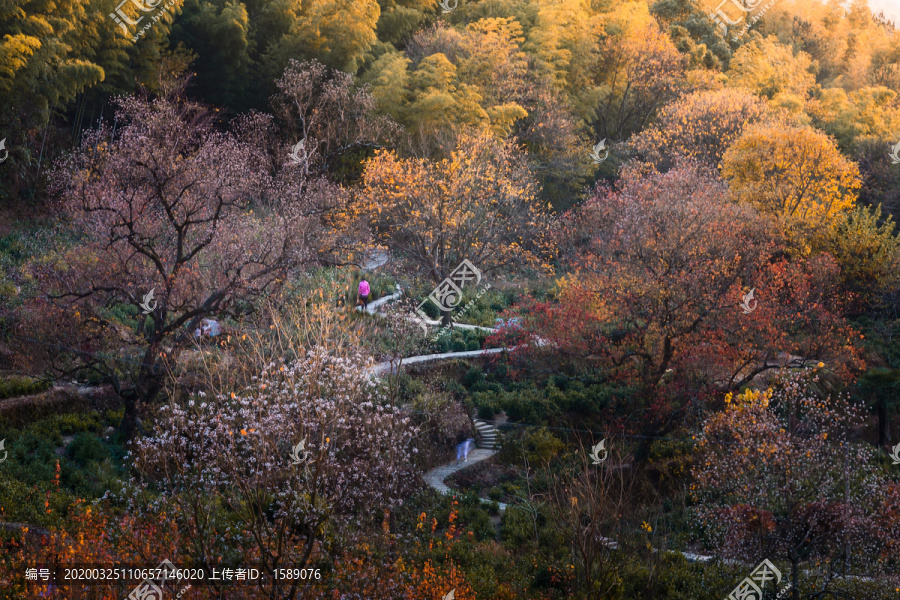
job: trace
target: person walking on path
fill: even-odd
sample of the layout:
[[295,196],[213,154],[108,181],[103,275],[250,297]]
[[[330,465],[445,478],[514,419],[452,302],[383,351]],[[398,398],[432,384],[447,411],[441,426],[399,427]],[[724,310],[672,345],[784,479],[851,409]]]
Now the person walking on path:
[[360,282],[358,292],[359,296],[359,300],[362,305],[364,311],[367,310],[368,301],[370,293],[370,287],[368,282],[364,279]]
[[457,445],[457,454],[456,461],[458,465],[461,462],[467,462],[467,457],[469,453],[474,442],[473,438],[469,438]]

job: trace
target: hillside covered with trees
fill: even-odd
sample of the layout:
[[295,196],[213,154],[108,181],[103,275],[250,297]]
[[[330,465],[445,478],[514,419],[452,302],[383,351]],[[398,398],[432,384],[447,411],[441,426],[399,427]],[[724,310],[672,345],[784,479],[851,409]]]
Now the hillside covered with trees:
[[0,18],[0,599],[539,600],[884,600],[900,598],[900,166],[900,10],[865,0],[63,0],[5,0]]

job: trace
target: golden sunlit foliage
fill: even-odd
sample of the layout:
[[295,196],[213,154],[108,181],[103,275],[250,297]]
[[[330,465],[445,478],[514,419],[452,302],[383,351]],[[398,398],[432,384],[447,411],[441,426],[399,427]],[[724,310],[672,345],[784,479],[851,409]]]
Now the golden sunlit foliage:
[[794,52],[791,47],[778,42],[774,36],[763,39],[755,38],[737,50],[732,58],[729,73],[729,85],[749,89],[755,93],[771,99],[782,96],[805,99],[815,82],[814,65],[806,52]]
[[900,278],[900,239],[898,239],[896,225],[890,215],[883,217],[880,205],[874,209],[858,205],[855,209],[842,214],[824,249],[834,256],[841,266],[841,277],[847,289],[852,290],[864,300],[871,300],[874,296],[896,287]]
[[[602,45],[599,68],[595,77],[596,92],[591,102],[584,102],[589,108],[588,117],[593,122],[599,137],[614,140],[622,140],[645,127],[656,114],[657,109],[676,96],[681,89],[681,78],[686,61],[668,37],[656,24],[651,22],[645,25],[632,24],[620,34],[609,36]],[[611,25],[608,30],[617,31]]]
[[520,103],[526,88],[526,57],[519,47],[523,40],[521,27],[516,20],[488,18],[472,23],[463,31],[442,27],[417,33],[411,44],[413,60],[399,52],[388,52],[379,57],[364,78],[370,82],[380,110],[389,114],[405,125],[421,139],[437,139],[440,146],[461,125],[488,125],[500,136],[508,135],[515,121],[527,116],[528,112]]
[[840,88],[830,88],[823,90],[820,99],[810,102],[807,110],[813,118],[816,126],[835,137],[843,150],[850,151],[855,149],[859,141],[867,140],[882,141],[895,141],[900,135],[900,94],[884,86],[862,88],[848,92]]
[[382,152],[367,163],[359,211],[371,220],[377,239],[435,282],[440,282],[465,258],[484,271],[521,266],[547,269],[546,258],[551,249],[547,211],[537,202],[535,181],[517,149],[510,144],[498,140],[487,131],[461,134],[457,147],[448,159],[437,161],[426,159],[402,159],[392,152]]
[[[763,212],[779,216],[787,230],[804,237],[815,231],[833,226],[841,214],[853,207],[861,184],[857,165],[843,156],[832,139],[810,127],[789,127],[766,125],[758,125],[748,129],[724,154],[722,172],[729,185],[734,199],[751,204]],[[796,238],[795,243],[805,243]]]
[[630,143],[642,159],[652,162],[659,168],[670,166],[677,156],[689,157],[714,167],[718,166],[725,152],[741,134],[748,125],[759,122],[771,113],[764,100],[744,90],[721,89],[697,92],[680,98],[662,109],[659,118],[651,125],[630,139]]
[[[355,72],[364,56],[376,41],[375,27],[380,15],[380,8],[376,0],[314,0],[301,3],[299,12],[295,15],[291,28],[271,54],[286,58],[296,57],[298,49],[303,48],[302,55],[319,58],[325,64],[349,72]],[[279,64],[286,63],[284,59],[279,59]]]
[[868,7],[857,0],[848,12],[840,2],[812,2],[805,0],[778,0],[766,13],[759,29],[765,35],[775,35],[780,42],[806,52],[817,66],[817,82],[824,87],[841,87],[847,90],[874,85],[884,85],[900,92],[900,74],[898,70],[897,53],[900,49],[900,35],[873,19]]

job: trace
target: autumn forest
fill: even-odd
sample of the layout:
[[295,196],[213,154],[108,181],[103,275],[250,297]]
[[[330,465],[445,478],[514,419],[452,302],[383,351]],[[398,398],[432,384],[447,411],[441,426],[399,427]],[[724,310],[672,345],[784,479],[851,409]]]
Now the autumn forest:
[[894,0],[576,0],[4,0],[0,4],[0,600],[884,600],[900,598],[900,4]]

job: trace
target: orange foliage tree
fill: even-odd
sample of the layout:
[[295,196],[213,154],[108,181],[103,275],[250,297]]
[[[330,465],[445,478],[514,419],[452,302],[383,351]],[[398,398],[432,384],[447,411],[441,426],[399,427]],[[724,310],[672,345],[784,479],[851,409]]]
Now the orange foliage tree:
[[[414,268],[435,283],[441,283],[462,260],[467,259],[483,272],[529,267],[549,269],[545,260],[551,253],[550,222],[547,210],[537,201],[535,181],[521,153],[509,143],[496,139],[488,131],[460,135],[457,147],[448,159],[437,161],[422,159],[401,159],[393,152],[381,152],[366,164],[359,211],[370,216],[377,240],[390,248]],[[449,324],[449,310],[443,314],[445,324]]]
[[631,133],[642,130],[655,115],[659,108],[678,95],[681,77],[686,61],[669,38],[653,21],[635,27],[622,36],[611,35],[606,39],[600,51],[601,59],[597,74],[597,103],[590,107],[598,138],[605,138],[618,141],[626,139]]
[[332,589],[322,592],[319,600],[440,600],[453,590],[455,600],[474,600],[476,595],[466,579],[465,573],[452,557],[453,549],[461,535],[455,523],[458,515],[455,500],[454,507],[449,516],[446,530],[439,533],[437,518],[428,522],[426,512],[418,516],[413,543],[405,548],[402,556],[393,558],[379,555],[376,549],[369,545],[360,545],[336,562],[332,577]]
[[683,97],[662,108],[658,118],[649,126],[628,141],[640,159],[653,163],[660,171],[673,167],[677,156],[692,158],[712,167],[718,167],[727,149],[742,133],[747,126],[764,120],[769,112],[764,100],[744,90],[723,89],[697,92]]
[[[769,219],[749,207],[727,202],[727,191],[714,172],[689,164],[683,164],[663,175],[626,171],[620,190],[599,191],[573,220],[577,246],[572,274],[561,279],[558,304],[539,304],[524,313],[527,324],[545,342],[536,350],[597,360],[629,380],[651,388],[669,380],[671,371],[723,388],[739,387],[766,370],[827,360],[841,373],[858,366],[852,332],[841,319],[841,306],[833,296],[836,267],[829,257],[790,261],[780,256],[777,230]],[[749,312],[741,309],[742,297],[755,288]]]

